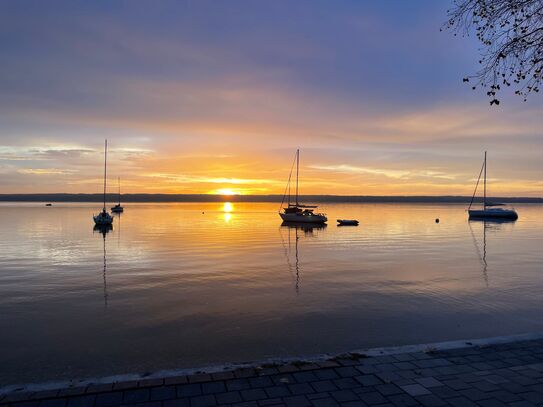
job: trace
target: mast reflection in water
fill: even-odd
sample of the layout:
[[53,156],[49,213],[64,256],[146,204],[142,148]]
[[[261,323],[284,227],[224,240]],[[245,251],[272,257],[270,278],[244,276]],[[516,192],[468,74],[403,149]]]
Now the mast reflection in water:
[[93,232],[101,233],[103,240],[103,289],[104,303],[104,307],[107,308],[108,304],[107,280],[107,264],[106,241],[106,236],[113,228],[111,224],[107,225],[94,225]]
[[[475,247],[482,266],[483,277],[487,288],[489,285],[488,274],[487,251],[487,229],[491,232],[496,233],[502,230],[504,224],[508,224],[516,222],[516,219],[483,218],[470,218],[468,223]],[[482,224],[482,251],[479,247],[479,244],[472,227],[472,223],[478,224]]]
[[282,233],[281,238],[287,261],[289,272],[293,275],[292,269],[293,267],[291,261],[291,231],[294,230],[294,270],[295,290],[297,294],[299,293],[300,277],[300,270],[299,239],[299,231],[303,232],[305,237],[315,237],[314,230],[324,229],[328,226],[325,224],[313,224],[289,222],[283,222],[281,225],[281,229],[286,229],[288,232],[288,236],[287,240],[288,244],[288,251]]

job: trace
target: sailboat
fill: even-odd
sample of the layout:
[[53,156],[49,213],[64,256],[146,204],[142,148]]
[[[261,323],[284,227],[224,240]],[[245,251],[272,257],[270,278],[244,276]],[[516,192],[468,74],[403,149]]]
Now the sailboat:
[[[321,213],[315,213],[314,211],[318,206],[303,205],[299,203],[298,184],[299,186],[299,160],[300,154],[298,149],[295,156],[296,170],[295,199],[294,203],[291,203],[291,182],[294,163],[291,169],[283,198],[281,203],[281,207],[279,214],[284,222],[301,223],[323,224],[327,222],[327,218],[325,214]],[[282,207],[285,203],[285,198],[287,198],[287,207]]]
[[[486,190],[487,180],[487,153],[485,150],[484,160],[470,204],[468,208],[469,218],[472,219],[479,219],[494,218],[515,220],[519,217],[517,213],[514,209],[499,208],[504,204],[487,202]],[[483,171],[484,171],[483,204],[482,209],[471,209]]]
[[118,179],[118,204],[112,207],[111,209],[112,213],[121,213],[125,210],[124,209],[121,205],[121,201],[120,184],[120,176]]
[[104,167],[104,180],[103,203],[103,207],[102,211],[98,215],[94,215],[93,218],[96,225],[101,226],[105,226],[113,224],[113,218],[106,210],[106,191],[107,183],[106,185],[107,175],[107,139],[105,140]]

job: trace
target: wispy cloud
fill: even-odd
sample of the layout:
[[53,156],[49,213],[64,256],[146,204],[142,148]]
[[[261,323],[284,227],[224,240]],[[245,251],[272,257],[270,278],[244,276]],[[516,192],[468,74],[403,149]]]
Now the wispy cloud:
[[21,174],[40,175],[71,175],[80,172],[77,170],[61,169],[55,168],[27,168],[23,169],[20,169],[16,171]]

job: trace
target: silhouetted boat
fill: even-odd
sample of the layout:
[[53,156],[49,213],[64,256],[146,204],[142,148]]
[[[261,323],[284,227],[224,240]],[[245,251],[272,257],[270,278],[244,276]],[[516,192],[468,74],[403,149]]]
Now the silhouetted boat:
[[338,226],[358,226],[359,224],[360,223],[356,220],[338,219],[337,218]]
[[[298,149],[295,156],[296,170],[295,203],[291,203],[291,181],[294,164],[291,168],[285,192],[281,203],[281,207],[284,213],[278,212],[284,222],[304,223],[321,224],[328,222],[325,214],[321,213],[314,213],[314,209],[318,206],[303,205],[299,203],[298,185],[299,183],[299,149]],[[283,205],[287,196],[288,196],[287,202],[287,206],[283,208]]]
[[107,140],[105,140],[105,144],[104,169],[104,180],[103,203],[103,207],[102,211],[98,215],[94,215],[93,217],[95,224],[100,226],[111,225],[113,222],[113,218],[106,210],[106,194],[107,182],[106,184],[107,176]]
[[[484,161],[476,185],[475,190],[468,208],[469,218],[472,219],[478,219],[495,218],[515,220],[519,217],[517,213],[514,209],[499,208],[498,206],[502,206],[505,204],[497,203],[487,202],[486,192],[487,176],[487,153],[485,150]],[[483,205],[483,209],[471,209],[483,171],[484,171]]]
[[46,203],[45,206],[50,207],[53,205],[50,203]]
[[121,205],[121,201],[120,184],[120,178],[118,178],[118,204],[112,207],[111,210],[114,213],[121,213],[125,210],[124,209]]

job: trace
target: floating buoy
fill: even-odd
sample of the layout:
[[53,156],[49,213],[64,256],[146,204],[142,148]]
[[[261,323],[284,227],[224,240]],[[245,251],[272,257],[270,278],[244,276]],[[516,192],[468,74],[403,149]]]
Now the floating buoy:
[[204,214],[204,212],[201,213]]
[[435,221],[435,223],[439,223],[440,222],[439,218],[436,218]]

